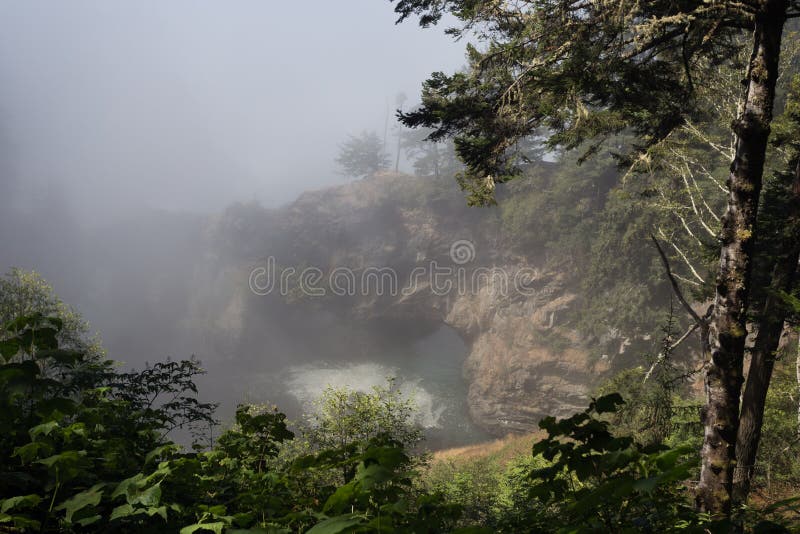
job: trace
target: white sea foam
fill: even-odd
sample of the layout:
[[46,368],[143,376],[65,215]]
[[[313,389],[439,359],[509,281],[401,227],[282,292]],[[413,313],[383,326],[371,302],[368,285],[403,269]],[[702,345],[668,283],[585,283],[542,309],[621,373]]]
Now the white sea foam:
[[347,387],[355,391],[370,392],[374,386],[386,385],[388,377],[395,378],[397,386],[404,397],[413,399],[418,409],[417,420],[424,428],[442,428],[442,416],[446,409],[446,405],[442,400],[421,386],[421,378],[400,375],[399,369],[375,363],[345,363],[334,365],[321,363],[293,366],[286,370],[286,390],[299,401],[306,410],[313,410],[314,402],[329,385],[336,388]]

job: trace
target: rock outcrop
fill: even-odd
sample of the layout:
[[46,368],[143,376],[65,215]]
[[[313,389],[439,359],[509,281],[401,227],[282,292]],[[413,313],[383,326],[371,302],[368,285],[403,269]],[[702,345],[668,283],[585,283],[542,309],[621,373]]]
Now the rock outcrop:
[[[259,335],[269,321],[288,321],[287,317],[331,316],[344,341],[356,344],[364,340],[348,339],[359,325],[400,337],[417,337],[446,325],[456,330],[469,347],[462,372],[467,383],[469,412],[476,423],[496,435],[532,430],[543,415],[564,416],[585,407],[590,386],[607,370],[603,360],[593,362],[579,335],[564,322],[577,298],[567,274],[547,270],[542,251],[515,249],[498,210],[468,208],[453,184],[394,174],[384,174],[334,188],[306,193],[286,207],[270,211],[251,205],[232,206],[212,227],[218,256],[228,263],[214,267],[232,273],[234,295],[213,307],[223,314],[217,325],[235,339]],[[274,261],[274,276],[287,278],[286,288],[276,286],[268,295],[255,295],[244,278],[268,265]],[[254,317],[268,313],[270,318],[248,324],[243,317]],[[312,280],[303,280],[302,274],[311,272]]]

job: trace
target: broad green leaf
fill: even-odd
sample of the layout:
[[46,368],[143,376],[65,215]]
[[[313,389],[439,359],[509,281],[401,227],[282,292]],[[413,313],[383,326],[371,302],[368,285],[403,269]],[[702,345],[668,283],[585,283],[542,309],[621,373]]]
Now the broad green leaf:
[[222,534],[223,530],[226,525],[224,522],[213,522],[211,523],[194,524],[183,528],[180,530],[180,534],[192,534],[198,531],[210,530],[216,534]]
[[[23,516],[15,516],[3,513],[0,513],[0,524],[7,523],[12,523],[15,528],[23,532],[32,532],[40,530],[41,524],[39,521]],[[15,530],[10,531],[14,532]]]
[[659,484],[659,477],[648,477],[650,478],[641,479],[634,481],[633,488],[637,491],[645,493],[652,493],[656,489]]
[[45,420],[49,419],[54,421],[68,415],[72,415],[76,412],[77,406],[73,400],[66,398],[56,397],[54,398],[46,399],[38,403],[35,410],[36,414],[41,416]]
[[351,504],[357,495],[357,485],[355,482],[351,482],[340,487],[328,498],[323,508],[323,512],[328,513],[339,513]]
[[48,435],[55,429],[59,427],[59,423],[56,421],[51,421],[35,426],[29,430],[29,433],[32,438],[35,438],[40,435]]
[[155,515],[159,515],[161,517],[166,521],[167,519],[167,506],[161,506],[159,507],[151,507],[146,509],[146,514],[151,517]]
[[19,457],[23,464],[31,463],[35,459],[39,457],[41,452],[44,451],[44,454],[49,454],[53,448],[50,444],[43,442],[32,442],[16,448],[14,451],[12,456]]
[[675,467],[680,457],[692,452],[692,450],[685,447],[671,449],[660,454],[656,458],[656,464],[659,469],[666,471]]
[[101,515],[96,514],[79,520],[78,519],[75,523],[83,527],[87,526],[96,522],[102,519]]
[[156,484],[137,494],[132,498],[128,498],[129,504],[140,504],[146,507],[156,506],[160,503],[161,493],[160,484]]
[[37,506],[42,500],[41,496],[34,494],[29,494],[31,495],[17,496],[0,501],[0,512],[5,513],[11,510],[14,510],[30,508]]
[[377,484],[389,481],[395,476],[394,472],[383,465],[377,464],[371,464],[365,467],[363,465],[359,467],[355,480],[360,481],[365,488],[369,488]]
[[13,338],[12,338],[0,342],[0,356],[2,356],[5,361],[7,361],[18,353],[20,349],[19,341]]
[[226,514],[227,510],[225,505],[215,505],[208,508],[208,512],[216,516],[221,516]]
[[77,512],[88,506],[97,506],[101,501],[103,493],[102,488],[105,484],[99,483],[84,491],[75,495],[57,507],[56,510],[66,510],[65,518],[68,523],[71,523],[73,515]]
[[306,534],[338,534],[346,531],[352,527],[356,526],[362,523],[362,518],[353,514],[347,514],[329,518],[319,523],[306,532]]
[[163,456],[167,453],[176,451],[178,450],[178,446],[172,443],[160,446],[154,449],[147,454],[145,458],[145,464],[149,463],[155,458]]
[[285,528],[274,527],[268,528],[263,528],[255,527],[257,528],[243,529],[227,529],[224,534],[290,534],[293,532],[289,529]]
[[58,471],[58,475],[62,481],[70,480],[75,477],[80,473],[80,464],[83,462],[87,452],[83,450],[78,451],[74,450],[69,450],[37,461],[36,463],[40,463],[48,467],[49,469]]
[[114,508],[110,516],[110,522],[120,518],[127,517],[133,515],[137,513],[141,513],[141,511],[135,511],[131,505],[126,503],[126,504],[121,505]]
[[137,489],[143,484],[144,474],[139,473],[122,481],[118,484],[111,496],[112,499],[116,499],[119,495],[126,495]]
[[37,462],[49,467],[57,466],[61,464],[69,464],[77,462],[80,458],[80,457],[85,455],[85,451],[79,451],[70,450],[42,459]]

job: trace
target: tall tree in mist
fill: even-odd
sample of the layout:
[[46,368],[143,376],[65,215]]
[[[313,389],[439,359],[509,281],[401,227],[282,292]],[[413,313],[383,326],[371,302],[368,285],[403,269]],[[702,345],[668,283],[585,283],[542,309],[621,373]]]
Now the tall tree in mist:
[[431,131],[423,129],[403,129],[400,134],[403,140],[402,144],[407,160],[411,162],[416,175],[437,178],[444,176],[453,177],[459,168],[459,164],[451,141],[443,142],[431,142],[427,138]]
[[[394,171],[399,173],[399,166],[401,154],[402,146],[402,127],[398,125],[397,132],[397,145]],[[402,112],[403,105],[407,99],[406,94],[401,92],[396,95],[395,102],[397,106],[398,112]]]
[[495,185],[519,175],[519,142],[539,131],[548,131],[548,146],[569,149],[581,148],[587,157],[609,145],[622,165],[648,158],[648,149],[661,142],[688,119],[701,119],[704,113],[694,97],[696,89],[715,68],[735,61],[742,46],[750,48],[739,115],[732,125],[736,145],[728,179],[727,207],[721,222],[719,263],[713,306],[708,317],[692,316],[704,325],[704,347],[710,355],[705,380],[707,398],[702,417],[705,430],[697,499],[700,508],[721,516],[730,515],[742,386],[748,306],[751,289],[759,202],[767,146],[772,118],[784,26],[789,18],[800,16],[800,3],[794,0],[687,1],[683,2],[615,0],[603,2],[564,0],[501,3],[489,0],[395,0],[399,21],[418,14],[421,26],[435,24],[448,12],[460,22],[447,31],[456,37],[472,35],[482,42],[482,48],[468,46],[469,70],[449,75],[437,71],[424,84],[420,109],[400,116],[405,125],[434,128],[432,139],[454,137],[457,151],[467,167],[460,180],[474,205],[491,202]]
[[340,151],[336,161],[344,175],[355,177],[361,177],[370,175],[389,168],[389,156],[383,149],[384,141],[374,132],[362,132],[358,137],[349,135],[347,140],[340,147]]

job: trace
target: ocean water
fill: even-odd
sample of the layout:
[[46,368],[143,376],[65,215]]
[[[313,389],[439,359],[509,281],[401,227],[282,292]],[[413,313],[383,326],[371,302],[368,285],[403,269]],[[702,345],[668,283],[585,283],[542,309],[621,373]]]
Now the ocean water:
[[[396,386],[406,398],[411,398],[417,407],[416,421],[424,430],[426,439],[423,445],[431,449],[460,446],[485,440],[491,438],[473,424],[469,416],[466,402],[467,388],[462,375],[463,362],[466,356],[466,346],[456,333],[448,327],[443,327],[434,333],[407,344],[381,349],[377,354],[360,354],[350,360],[330,361],[323,359],[299,362],[268,373],[254,371],[238,379],[236,384],[230,384],[229,393],[234,393],[238,402],[265,403],[274,404],[292,420],[297,420],[314,409],[314,402],[328,386],[347,387],[356,391],[370,392],[374,386],[385,386],[389,377],[393,378]],[[231,411],[234,403],[227,402],[221,407],[223,419]]]
[[466,355],[466,348],[460,338],[451,329],[444,327],[438,331],[411,344],[381,354],[372,361],[314,362],[289,367],[285,370],[282,380],[286,393],[293,398],[304,412],[312,411],[316,400],[327,386],[347,387],[356,391],[369,392],[375,386],[387,385],[387,378],[392,378],[403,396],[411,399],[417,407],[417,422],[425,430],[427,446],[437,448],[463,445],[487,439],[487,435],[475,426],[469,418],[466,402],[467,390],[462,374],[463,361]]

